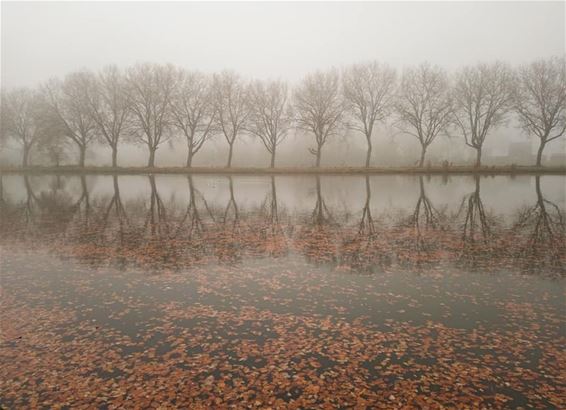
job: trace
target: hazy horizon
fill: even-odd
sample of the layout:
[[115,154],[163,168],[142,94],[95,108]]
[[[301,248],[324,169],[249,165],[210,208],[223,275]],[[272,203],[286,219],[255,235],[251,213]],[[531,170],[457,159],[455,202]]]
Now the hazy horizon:
[[97,2],[1,2],[2,87],[36,86],[54,76],[60,77],[79,69],[98,70],[109,63],[123,67],[140,62],[170,63],[207,72],[232,69],[248,77],[279,78],[296,81],[309,71],[371,60],[383,61],[399,69],[426,61],[454,70],[464,65],[485,61],[502,60],[514,65],[565,53],[565,2],[441,2],[311,3],[231,3],[127,2],[119,3]]

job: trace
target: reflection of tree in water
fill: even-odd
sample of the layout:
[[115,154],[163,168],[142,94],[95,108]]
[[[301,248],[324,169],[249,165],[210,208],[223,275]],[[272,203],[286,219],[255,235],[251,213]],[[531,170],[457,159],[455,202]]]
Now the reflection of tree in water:
[[[206,241],[203,235],[205,230],[202,222],[198,205],[200,199],[208,209],[205,199],[194,186],[191,175],[188,179],[189,198],[186,208],[178,214],[174,213],[177,209],[174,203],[166,204],[163,200],[154,176],[150,174],[148,178],[149,186],[149,196],[141,205],[136,202],[125,205],[121,199],[117,175],[113,177],[114,193],[108,204],[100,208],[104,210],[100,223],[97,239],[97,246],[105,250],[108,257],[112,258],[114,263],[122,266],[131,263],[152,267],[158,270],[162,268],[174,269],[191,266],[195,261],[201,259],[206,253]],[[107,223],[112,226],[107,230]]]
[[345,230],[342,241],[340,252],[340,264],[351,268],[360,272],[371,273],[375,272],[377,267],[385,267],[390,265],[392,261],[390,250],[384,240],[378,235],[371,209],[371,189],[369,176],[365,175],[366,198],[359,224],[353,235],[349,235]]
[[464,197],[460,210],[460,211],[465,209],[465,217],[462,229],[462,234],[465,242],[466,241],[474,242],[478,240],[487,243],[491,234],[490,225],[480,194],[480,180],[479,176],[475,176],[475,191]]
[[[0,194],[2,199],[0,203],[0,225],[2,232],[10,232],[15,236],[26,236],[35,229],[36,217],[39,212],[38,207],[38,199],[33,190],[28,175],[23,175],[23,182],[26,192],[26,199],[20,202],[11,201],[9,197],[4,194],[4,190],[2,177],[0,177],[2,184],[0,187]],[[2,239],[11,239],[2,234]]]
[[150,193],[150,200],[144,227],[146,231],[149,235],[149,239],[153,241],[167,238],[169,231],[169,226],[167,222],[167,213],[163,202],[157,189],[154,175],[149,175],[148,177],[151,190]]
[[219,260],[224,263],[233,264],[240,262],[242,258],[241,228],[240,223],[240,214],[238,205],[235,199],[232,176],[228,176],[229,184],[229,193],[230,197],[219,222],[216,227],[216,238],[212,238],[214,245],[215,253]]
[[129,220],[123,203],[121,198],[119,184],[117,175],[113,175],[113,195],[108,204],[104,213],[103,220],[103,230],[104,232],[112,215],[117,224],[117,232],[120,243],[124,243],[124,237],[126,226],[129,226]]
[[322,195],[320,178],[317,174],[316,179],[316,200],[314,208],[309,218],[307,218],[299,231],[295,241],[295,244],[306,257],[310,261],[318,263],[329,262],[335,263],[337,260],[336,234],[335,229],[337,225],[332,214],[326,205]]
[[25,200],[18,202],[9,201],[9,198],[4,198],[0,212],[1,229],[5,232],[10,232],[10,236],[2,236],[5,240],[26,239],[32,244],[38,245],[43,242],[58,243],[68,236],[71,237],[75,220],[80,221],[79,226],[88,221],[88,193],[85,179],[81,177],[81,185],[82,189],[80,197],[76,199],[65,190],[65,186],[59,177],[56,177],[47,184],[49,189],[38,192],[33,188],[32,177],[25,174],[22,178],[25,194]]
[[77,232],[76,239],[81,242],[88,242],[93,240],[92,236],[95,235],[96,226],[91,226],[92,218],[92,211],[90,198],[90,194],[85,176],[81,175],[80,179],[81,183],[81,194],[74,206],[74,216],[78,224],[79,232]]
[[262,211],[264,215],[265,215],[269,225],[274,227],[279,224],[279,214],[278,209],[277,194],[275,182],[275,177],[271,175],[271,191],[267,194],[262,206]]
[[520,260],[523,270],[529,272],[539,272],[545,268],[548,274],[552,272],[560,274],[566,273],[566,226],[564,218],[564,212],[554,203],[545,198],[541,189],[540,176],[535,176],[536,204],[519,213],[518,217],[512,228],[513,233],[521,233],[525,240],[514,240],[514,256]]
[[436,228],[441,226],[442,216],[440,212],[433,206],[427,195],[425,190],[423,176],[419,176],[419,191],[420,193],[413,213],[409,220],[409,224],[415,227],[420,243],[421,232],[429,228]]
[[113,180],[114,195],[107,201],[97,201],[95,205],[97,211],[95,229],[91,232],[74,228],[75,233],[92,246],[80,248],[75,245],[81,241],[74,241],[68,244],[68,250],[84,262],[95,265],[108,261],[112,262],[114,266],[124,267],[129,264],[139,265],[149,267],[157,271],[161,269],[176,269],[180,267],[190,267],[194,262],[203,258],[207,253],[207,240],[204,236],[205,228],[200,216],[199,205],[202,202],[208,211],[208,206],[203,196],[194,186],[192,177],[188,177],[189,198],[186,209],[178,215],[174,212],[177,208],[174,203],[166,204],[163,200],[154,176],[148,176],[149,194],[143,202],[135,201],[124,204],[121,198],[118,176],[114,175]]
[[174,218],[170,221],[169,214],[158,190],[154,174],[148,176],[150,188],[150,196],[143,227],[144,234],[142,248],[143,253],[137,255],[139,262],[151,266],[160,267],[161,265],[170,268],[176,268],[184,251],[184,242],[178,239],[175,234],[173,227],[175,223]]
[[275,178],[271,178],[271,185],[260,207],[247,210],[237,203],[232,178],[227,185],[228,201],[219,207],[211,207],[188,176],[188,200],[179,207],[174,200],[164,203],[157,181],[152,177],[148,177],[150,190],[143,200],[122,202],[118,175],[112,177],[113,194],[97,198],[90,191],[87,177],[53,178],[40,190],[34,177],[21,177],[20,189],[24,194],[22,199],[14,200],[2,189],[0,207],[0,240],[5,244],[27,242],[33,250],[43,245],[56,254],[67,255],[93,265],[111,263],[118,266],[135,265],[155,270],[185,268],[208,262],[236,264],[246,258],[287,256],[291,246],[311,262],[364,272],[418,267],[436,269],[441,261],[459,261],[466,270],[480,269],[487,271],[521,265],[516,270],[522,269],[538,273],[564,272],[566,254],[564,213],[557,205],[544,198],[538,177],[536,181],[537,203],[521,213],[511,229],[506,229],[487,213],[482,202],[479,177],[475,179],[475,190],[464,197],[454,225],[446,223],[445,212],[437,210],[427,196],[424,178],[419,179],[419,196],[413,210],[394,225],[377,222],[371,208],[372,195],[369,176],[366,180],[366,195],[357,223],[346,224],[349,212],[340,213],[328,207],[323,196],[320,178],[316,178],[314,207],[300,218],[293,233],[293,219],[281,210]]
[[366,196],[366,200],[362,211],[362,215],[361,220],[359,226],[358,235],[366,236],[372,239],[375,237],[376,233],[375,229],[374,222],[371,212],[371,190],[369,176],[365,175]]
[[419,176],[419,195],[413,213],[399,224],[405,231],[401,233],[397,239],[396,245],[399,256],[401,262],[418,266],[437,261],[442,258],[442,254],[446,238],[447,231],[445,222],[446,218],[445,212],[437,209],[432,203],[428,197],[425,188],[424,180],[423,176]]
[[38,202],[39,202],[38,198],[35,194],[31,185],[29,177],[26,174],[23,178],[26,191],[26,199],[24,203],[22,208],[23,212],[22,213],[24,217],[24,224],[27,226],[31,225],[34,221],[35,217],[37,213]]
[[[79,228],[84,228],[83,233],[87,233],[91,212],[88,186],[84,175],[80,177],[81,191],[79,198],[74,200],[70,194],[65,191],[65,185],[60,181],[58,177],[49,185],[50,190],[43,190],[38,194],[34,193],[29,177],[24,176],[24,182],[27,194],[26,209],[25,213],[33,217],[40,217],[33,227],[34,231],[45,233],[72,234],[71,224],[78,222]],[[77,235],[78,239],[80,240],[81,235]]]
[[239,228],[240,216],[238,207],[237,203],[235,199],[233,185],[233,180],[231,176],[229,176],[229,191],[230,197],[228,202],[225,208],[224,213],[222,218],[222,222],[225,226],[230,220],[232,220],[231,224],[232,224],[234,228]]
[[[271,176],[271,190],[266,196],[261,208],[262,221],[259,221],[259,238],[257,238],[258,251],[263,254],[267,254],[273,257],[279,257],[288,254],[288,245],[286,236],[280,220],[275,180],[275,176]],[[252,229],[254,229],[255,224],[252,224]]]
[[464,197],[457,215],[463,215],[463,221],[461,225],[461,237],[462,245],[460,259],[469,268],[475,269],[490,262],[490,258],[498,257],[495,250],[497,237],[493,234],[496,227],[495,219],[489,216],[485,210],[480,192],[480,176],[474,176],[475,184],[475,190]]
[[200,192],[194,185],[193,179],[190,174],[187,179],[189,190],[189,199],[186,210],[181,221],[180,222],[177,227],[177,233],[180,234],[181,229],[185,231],[186,236],[190,239],[194,237],[200,238],[205,230],[205,228],[197,204],[197,194],[201,199],[207,208],[208,207],[204,198]]
[[317,174],[316,179],[316,191],[317,197],[316,201],[315,206],[311,215],[312,221],[312,226],[320,228],[331,225],[335,222],[331,213],[327,207],[325,202],[321,193],[321,185],[320,178]]
[[[109,257],[112,254],[116,255],[126,253],[128,249],[133,250],[140,245],[143,236],[141,230],[136,231],[127,214],[126,209],[121,197],[119,184],[118,175],[112,175],[112,182],[113,192],[107,204],[99,202],[106,202],[94,200],[93,205],[95,215],[92,224],[92,234],[88,237],[92,245],[103,252]],[[117,257],[113,259],[116,264],[123,267],[128,263],[127,258],[123,257]],[[90,260],[91,264],[96,264],[100,258],[95,257]],[[82,259],[89,259],[88,254]]]
[[206,231],[206,226],[203,222],[199,205],[199,201],[212,219],[213,215],[209,208],[208,204],[201,192],[195,186],[192,175],[188,175],[187,179],[189,190],[189,199],[186,210],[177,227],[175,236],[183,238],[185,245],[185,255],[192,259],[199,260],[205,257],[207,252],[205,235]]

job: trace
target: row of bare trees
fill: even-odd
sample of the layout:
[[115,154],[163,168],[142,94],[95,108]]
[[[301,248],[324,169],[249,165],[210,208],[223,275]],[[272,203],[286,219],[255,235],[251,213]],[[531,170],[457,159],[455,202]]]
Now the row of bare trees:
[[191,167],[193,158],[212,137],[224,138],[228,146],[227,168],[231,166],[234,145],[245,133],[260,140],[271,157],[270,166],[275,166],[277,148],[293,128],[315,140],[309,151],[316,159],[316,167],[320,166],[323,148],[332,137],[352,131],[363,135],[367,142],[366,168],[370,166],[375,128],[378,123],[390,121],[404,133],[415,137],[421,146],[419,166],[423,166],[428,148],[441,135],[460,135],[467,146],[476,150],[476,166],[480,166],[483,146],[488,135],[515,115],[524,131],[540,139],[536,165],[540,167],[545,144],[564,135],[566,130],[566,66],[564,57],[553,57],[513,69],[501,62],[466,67],[451,76],[442,68],[425,63],[404,70],[399,79],[395,70],[387,65],[375,62],[353,65],[340,72],[336,69],[308,74],[291,92],[284,81],[246,81],[236,73],[227,71],[211,75],[167,65],[140,64],[123,71],[112,65],[97,73],[83,71],[70,74],[62,80],[53,79],[36,90],[17,89],[2,93],[1,108],[2,117],[0,143],[10,139],[20,144],[23,152],[22,165],[29,166],[31,149],[46,153],[58,166],[68,145],[75,146],[79,153],[79,166],[84,166],[87,148],[96,141],[105,144],[112,150],[112,166],[116,168],[119,145],[125,141],[140,144],[148,148],[148,167],[154,167],[156,151],[165,143],[175,138],[183,138],[187,145],[186,167]]

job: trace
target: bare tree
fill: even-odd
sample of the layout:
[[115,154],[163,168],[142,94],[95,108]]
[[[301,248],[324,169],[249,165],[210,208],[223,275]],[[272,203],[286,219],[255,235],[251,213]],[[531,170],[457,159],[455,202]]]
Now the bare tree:
[[344,112],[344,104],[340,94],[339,79],[339,75],[337,70],[333,69],[326,72],[320,71],[307,75],[296,90],[294,96],[294,105],[298,127],[308,132],[312,132],[315,136],[316,148],[309,148],[309,152],[316,157],[316,167],[320,166],[322,148],[330,137],[336,133],[341,125]]
[[2,100],[1,121],[0,125],[3,138],[15,140],[22,148],[22,166],[25,167],[30,164],[30,153],[33,147],[35,147],[46,134],[45,105],[40,94],[26,88],[19,88],[2,94]]
[[188,150],[186,166],[191,167],[193,157],[202,147],[206,140],[213,136],[215,131],[215,113],[211,79],[199,72],[192,72],[181,69],[178,73],[178,85],[173,93],[171,100],[171,106],[172,124],[183,132],[187,142]]
[[77,145],[79,152],[79,166],[84,168],[87,147],[93,141],[96,136],[96,124],[90,114],[88,103],[88,90],[91,85],[91,74],[87,72],[76,72],[66,76],[62,83],[54,79],[47,83],[44,89],[49,104],[52,110],[53,115],[57,118],[64,130],[64,135]]
[[513,95],[513,105],[519,116],[522,128],[529,134],[534,134],[539,138],[540,144],[537,152],[536,165],[541,166],[543,151],[547,143],[564,135],[566,130],[566,57],[555,57],[550,59],[536,61],[519,69]]
[[62,161],[68,158],[67,150],[68,146],[71,141],[65,136],[63,131],[59,128],[60,124],[58,121],[53,122],[47,118],[48,124],[42,136],[39,140],[36,147],[37,151],[48,158],[49,158],[50,162],[56,166],[60,166]]
[[227,168],[231,167],[233,152],[233,146],[239,134],[246,128],[250,113],[248,101],[247,89],[240,77],[236,73],[225,71],[221,73],[214,75],[214,103],[216,114],[216,122],[227,142],[229,146],[229,151],[227,163]]
[[155,167],[155,154],[159,146],[170,139],[171,135],[168,131],[170,124],[169,111],[172,94],[175,87],[175,68],[171,65],[162,65],[145,63],[136,65],[127,71],[127,91],[129,102],[129,106],[133,116],[132,128],[134,140],[147,145],[149,153],[148,162],[148,167]]
[[458,74],[453,94],[455,103],[454,116],[455,122],[464,135],[466,145],[476,150],[476,167],[481,166],[481,157],[483,144],[490,130],[503,123],[506,115],[510,108],[513,77],[511,69],[505,64],[497,62],[492,64],[481,64],[471,67],[466,67]]
[[92,76],[91,81],[91,86],[87,88],[87,99],[88,107],[93,119],[96,124],[98,132],[104,142],[108,144],[112,151],[112,167],[117,167],[117,162],[118,144],[125,133],[127,129],[130,116],[130,110],[125,78],[116,66],[107,66],[102,70],[98,76]]
[[400,125],[404,132],[417,138],[421,146],[420,167],[424,165],[426,152],[431,143],[443,132],[445,132],[450,122],[450,117],[452,110],[452,102],[447,74],[441,68],[424,63],[417,67],[405,70],[403,74],[396,106],[396,110],[400,121]]
[[367,152],[365,166],[369,167],[371,158],[372,148],[371,138],[375,124],[379,121],[383,121],[391,112],[394,100],[396,74],[395,70],[386,65],[375,62],[354,65],[348,68],[343,75],[343,89],[348,110],[354,121],[350,127],[364,134],[367,141]]
[[273,81],[266,83],[259,81],[255,81],[250,87],[250,120],[247,128],[250,133],[258,137],[271,155],[270,167],[273,168],[275,164],[276,150],[278,145],[285,139],[292,124],[292,114],[287,104],[288,94],[287,84],[281,81]]

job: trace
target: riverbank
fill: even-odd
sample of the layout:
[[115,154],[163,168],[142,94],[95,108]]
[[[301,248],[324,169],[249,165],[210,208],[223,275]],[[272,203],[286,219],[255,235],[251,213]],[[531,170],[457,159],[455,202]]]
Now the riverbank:
[[84,167],[72,166],[62,166],[58,167],[48,166],[33,166],[31,167],[0,167],[0,173],[11,174],[136,174],[252,174],[269,175],[292,174],[335,174],[458,174],[482,174],[487,175],[508,174],[512,175],[529,174],[549,174],[566,175],[566,166],[547,166],[543,167],[529,166],[484,166],[480,167],[466,166],[452,166],[448,167],[436,166],[419,168],[415,167],[325,167],[316,168],[290,167],[265,168],[245,167],[234,167],[230,168],[220,167],[195,167],[191,168],[183,167],[120,167],[88,166]]

